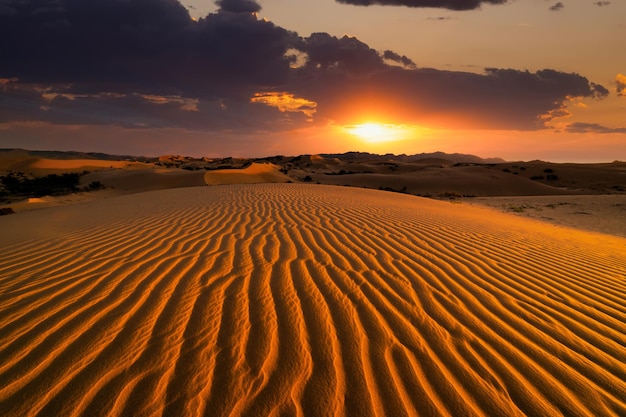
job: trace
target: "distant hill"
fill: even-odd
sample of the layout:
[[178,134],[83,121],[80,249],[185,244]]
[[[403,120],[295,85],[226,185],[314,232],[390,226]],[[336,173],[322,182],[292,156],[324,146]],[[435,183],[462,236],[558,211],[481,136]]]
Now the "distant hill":
[[382,161],[393,161],[410,163],[422,160],[444,160],[456,163],[466,163],[489,164],[502,163],[507,162],[503,159],[499,158],[483,158],[473,155],[456,153],[450,154],[442,152],[424,153],[411,155],[401,154],[402,155],[386,154],[382,155],[363,152],[348,152],[340,154],[321,154],[320,156],[327,158],[336,158],[344,161],[359,162],[373,161],[377,160]]
[[122,155],[113,155],[104,153],[92,152],[64,151],[38,150],[29,150],[17,148],[2,148],[0,151],[0,155],[3,153],[23,153],[36,158],[55,159],[63,160],[80,159],[108,160],[115,161],[126,161],[153,162],[158,160],[158,158],[153,158],[140,156]]
[[[449,161],[455,163],[471,163],[484,164],[502,163],[507,162],[500,158],[483,158],[473,155],[456,153],[450,154],[442,152],[425,153],[410,155],[403,154],[399,155],[391,154],[385,154],[383,155],[364,152],[348,152],[337,154],[320,154],[319,156],[330,159],[335,158],[342,161],[351,162],[356,162],[389,161],[410,163],[425,160],[432,160]],[[12,149],[0,149],[0,155],[3,153],[23,153],[33,157],[40,158],[68,160],[71,159],[89,159],[119,161],[158,162],[160,158],[156,157],[150,157],[126,155],[117,155],[94,152],[60,151],[42,150],[29,150],[14,148]],[[249,160],[267,160],[275,163],[279,163],[293,158],[281,156],[268,157],[262,158],[249,158]],[[189,158],[179,156],[175,157],[182,160],[184,159],[195,160],[195,158]],[[299,155],[302,157],[311,155]],[[169,154],[167,157],[172,158]]]

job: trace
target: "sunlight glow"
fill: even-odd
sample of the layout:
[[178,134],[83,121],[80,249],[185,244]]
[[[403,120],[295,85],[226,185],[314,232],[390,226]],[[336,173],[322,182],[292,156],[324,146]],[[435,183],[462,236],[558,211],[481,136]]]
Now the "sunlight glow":
[[350,134],[366,142],[373,143],[378,143],[395,141],[407,139],[412,130],[406,126],[402,125],[388,124],[384,124],[372,122],[345,126],[344,129]]

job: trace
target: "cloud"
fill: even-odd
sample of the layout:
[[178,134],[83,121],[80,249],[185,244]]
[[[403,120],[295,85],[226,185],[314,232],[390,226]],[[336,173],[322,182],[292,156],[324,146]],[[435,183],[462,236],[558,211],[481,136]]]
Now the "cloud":
[[557,3],[550,7],[549,10],[554,11],[559,11],[565,7],[563,3],[561,2],[557,2]]
[[626,128],[609,128],[596,123],[579,123],[581,122],[569,124],[566,128],[567,133],[600,133],[604,134],[615,133],[626,133]]
[[479,8],[484,4],[504,4],[508,2],[508,0],[336,0],[337,2],[347,4],[362,6],[378,5],[389,6],[403,6],[417,8],[441,8],[453,10],[471,10]]
[[221,6],[226,9],[194,22],[180,2],[166,0],[91,0],[87,2],[79,0],[61,0],[54,9],[46,8],[47,0],[33,0],[29,2],[6,0],[17,11],[17,15],[0,19],[0,48],[3,52],[3,62],[0,66],[0,77],[18,77],[21,81],[72,85],[73,90],[84,92],[98,92],[105,86],[109,91],[124,92],[138,91],[153,94],[174,95],[201,94],[206,96],[235,93],[232,85],[238,85],[245,96],[251,85],[276,83],[289,73],[289,63],[283,56],[285,47],[298,40],[296,35],[269,22],[258,19],[250,13],[234,13],[233,10],[249,11],[256,8],[246,2],[224,0]]
[[579,75],[547,70],[532,72],[509,69],[487,69],[481,74],[418,68],[410,58],[390,50],[379,52],[355,37],[314,33],[305,38],[256,16],[260,6],[251,0],[221,0],[219,11],[194,22],[179,2],[168,0],[59,0],[52,4],[47,0],[3,0],[3,9],[15,12],[0,14],[0,123],[37,121],[60,124],[125,126],[132,128],[181,128],[212,131],[248,132],[291,129],[312,124],[320,126],[330,123],[352,123],[367,114],[377,114],[401,122],[413,122],[429,126],[529,129],[543,128],[549,114],[554,116],[571,97],[603,98],[609,91]]
[[624,75],[620,73],[621,74],[617,74],[616,79],[616,87],[617,95],[622,97],[626,97],[626,75]]
[[509,69],[488,69],[482,74],[469,73],[420,68],[411,70],[394,67],[389,67],[352,77],[347,73],[339,71],[331,74],[311,66],[304,69],[294,78],[293,91],[318,103],[317,114],[346,123],[373,112],[377,115],[410,123],[442,127],[473,128],[494,128],[528,130],[544,128],[546,120],[542,116],[556,109],[560,109],[564,102],[576,97],[603,98],[609,93],[604,87],[591,83],[585,78],[577,74],[569,74],[551,70],[532,72]]
[[256,1],[252,0],[216,0],[215,3],[219,7],[221,11],[236,13],[256,13],[260,11],[261,7]]
[[372,71],[384,69],[385,65],[383,59],[377,51],[371,48],[366,44],[354,37],[345,36],[338,38],[325,33],[313,33],[301,43],[300,48],[308,57],[305,67],[310,69],[314,68],[323,72],[333,73],[338,72],[363,73],[367,73]]
[[286,92],[267,92],[265,93],[255,93],[254,97],[249,100],[254,103],[259,103],[278,108],[282,112],[301,112],[312,118],[316,110],[317,103],[311,101],[303,98],[298,98],[293,95]]
[[599,7],[607,6],[611,4],[611,2],[609,1],[597,1],[593,4]]
[[390,61],[400,64],[407,68],[417,68],[415,63],[409,58],[403,55],[402,56],[390,50],[386,50],[383,54],[383,59]]

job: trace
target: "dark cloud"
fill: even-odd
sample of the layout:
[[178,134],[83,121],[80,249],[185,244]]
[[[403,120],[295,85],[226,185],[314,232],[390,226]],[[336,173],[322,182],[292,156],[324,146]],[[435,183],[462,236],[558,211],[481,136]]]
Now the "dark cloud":
[[589,82],[586,78],[576,74],[569,74],[551,70],[532,72],[509,69],[488,69],[482,74],[469,73],[431,69],[418,69],[410,70],[388,67],[381,71],[372,72],[364,76],[350,78],[349,74],[322,74],[317,71],[303,69],[301,76],[305,77],[294,87],[302,95],[319,103],[318,116],[342,115],[344,123],[375,108],[377,114],[414,123],[471,128],[493,128],[531,130],[545,127],[546,115],[561,108],[564,102],[574,97],[604,98],[608,92],[604,87]]
[[145,128],[183,128],[193,130],[219,131],[223,130],[243,132],[269,128],[282,124],[304,122],[306,114],[276,115],[274,110],[268,106],[251,105],[249,99],[225,98],[202,100],[177,96],[160,96],[135,93],[123,94],[100,93],[96,94],[41,93],[30,86],[17,84],[9,89],[6,85],[0,97],[0,123],[37,121],[64,125],[107,125],[138,129]]
[[573,123],[566,126],[566,131],[570,133],[601,133],[605,134],[612,133],[626,133],[626,128],[610,128],[594,123]]
[[12,7],[8,5],[3,5],[5,4],[0,3],[0,16],[13,16],[17,14],[17,10],[16,10]]
[[312,68],[326,72],[341,72],[364,73],[382,69],[386,66],[383,60],[379,53],[354,37],[343,36],[342,38],[338,38],[325,33],[312,33],[300,46],[301,50],[307,54],[308,58],[306,65],[308,68]]
[[565,7],[563,3],[561,2],[557,2],[557,3],[550,7],[549,10],[554,11],[559,11]]
[[216,0],[215,3],[219,7],[221,11],[236,13],[256,13],[260,11],[261,7],[256,1],[252,0]]
[[340,3],[364,6],[376,5],[395,6],[402,6],[418,8],[441,8],[453,10],[471,10],[479,8],[484,4],[504,4],[508,2],[508,0],[335,0]]
[[[247,13],[219,12],[194,22],[180,2],[168,0],[59,0],[33,0],[29,2],[5,0],[18,14],[0,19],[0,48],[3,52],[0,74],[3,78],[18,77],[21,81],[63,84],[71,84],[73,90],[79,92],[107,90],[117,92],[136,91],[161,94],[201,94],[206,96],[234,93],[232,86],[237,85],[244,91],[252,85],[276,83],[288,75],[289,63],[284,57],[285,50],[298,40],[296,35]],[[224,6],[234,10],[239,3],[224,1]]]
[[620,74],[619,73],[616,77],[616,87],[617,95],[622,97],[626,97],[626,75]]
[[390,50],[386,50],[383,54],[383,59],[395,62],[407,68],[416,68],[415,63],[409,58],[403,55],[401,55]]
[[[256,2],[240,0],[220,1],[221,10],[195,22],[176,0],[1,0],[0,18],[0,122],[35,120],[58,124],[114,125],[138,128],[161,127],[233,131],[284,130],[313,123],[324,125],[329,121],[354,123],[355,118],[374,111],[391,119],[433,125],[445,125],[451,121],[458,127],[537,129],[561,110],[565,101],[572,97],[603,98],[609,91],[579,75],[549,70],[532,72],[509,69],[489,69],[481,74],[418,68],[411,59],[392,51],[378,52],[357,38],[345,36],[340,38],[324,33],[316,33],[304,38],[255,16],[254,11],[261,9]],[[462,2],[475,5],[481,2]]]
[[610,5],[612,3],[609,1],[597,1],[593,3],[595,4],[594,5],[601,7]]

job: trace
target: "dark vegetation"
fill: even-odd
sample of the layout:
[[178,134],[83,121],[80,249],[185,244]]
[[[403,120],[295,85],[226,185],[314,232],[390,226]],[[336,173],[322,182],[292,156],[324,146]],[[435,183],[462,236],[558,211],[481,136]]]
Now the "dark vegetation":
[[0,181],[6,194],[14,196],[31,197],[41,197],[47,195],[62,195],[79,191],[80,174],[76,173],[52,174],[41,177],[30,178],[21,173],[13,173],[0,177]]
[[105,186],[99,181],[92,181],[86,188],[86,190],[91,191],[99,190],[105,188]]
[[105,187],[100,181],[94,181],[82,189],[80,186],[80,177],[88,172],[76,173],[52,174],[40,177],[30,177],[21,172],[10,172],[4,176],[0,176],[0,201],[10,201],[10,199],[65,195],[81,191],[96,191]]
[[340,170],[336,172],[327,172],[323,174],[328,175],[342,175],[361,174],[371,174],[374,172],[370,170],[363,171],[357,172],[359,171],[355,171],[340,169],[342,170]]
[[407,187],[405,186],[400,189],[396,189],[391,187],[385,186],[381,186],[380,185],[379,190],[393,192],[401,193],[406,194],[407,192]]

